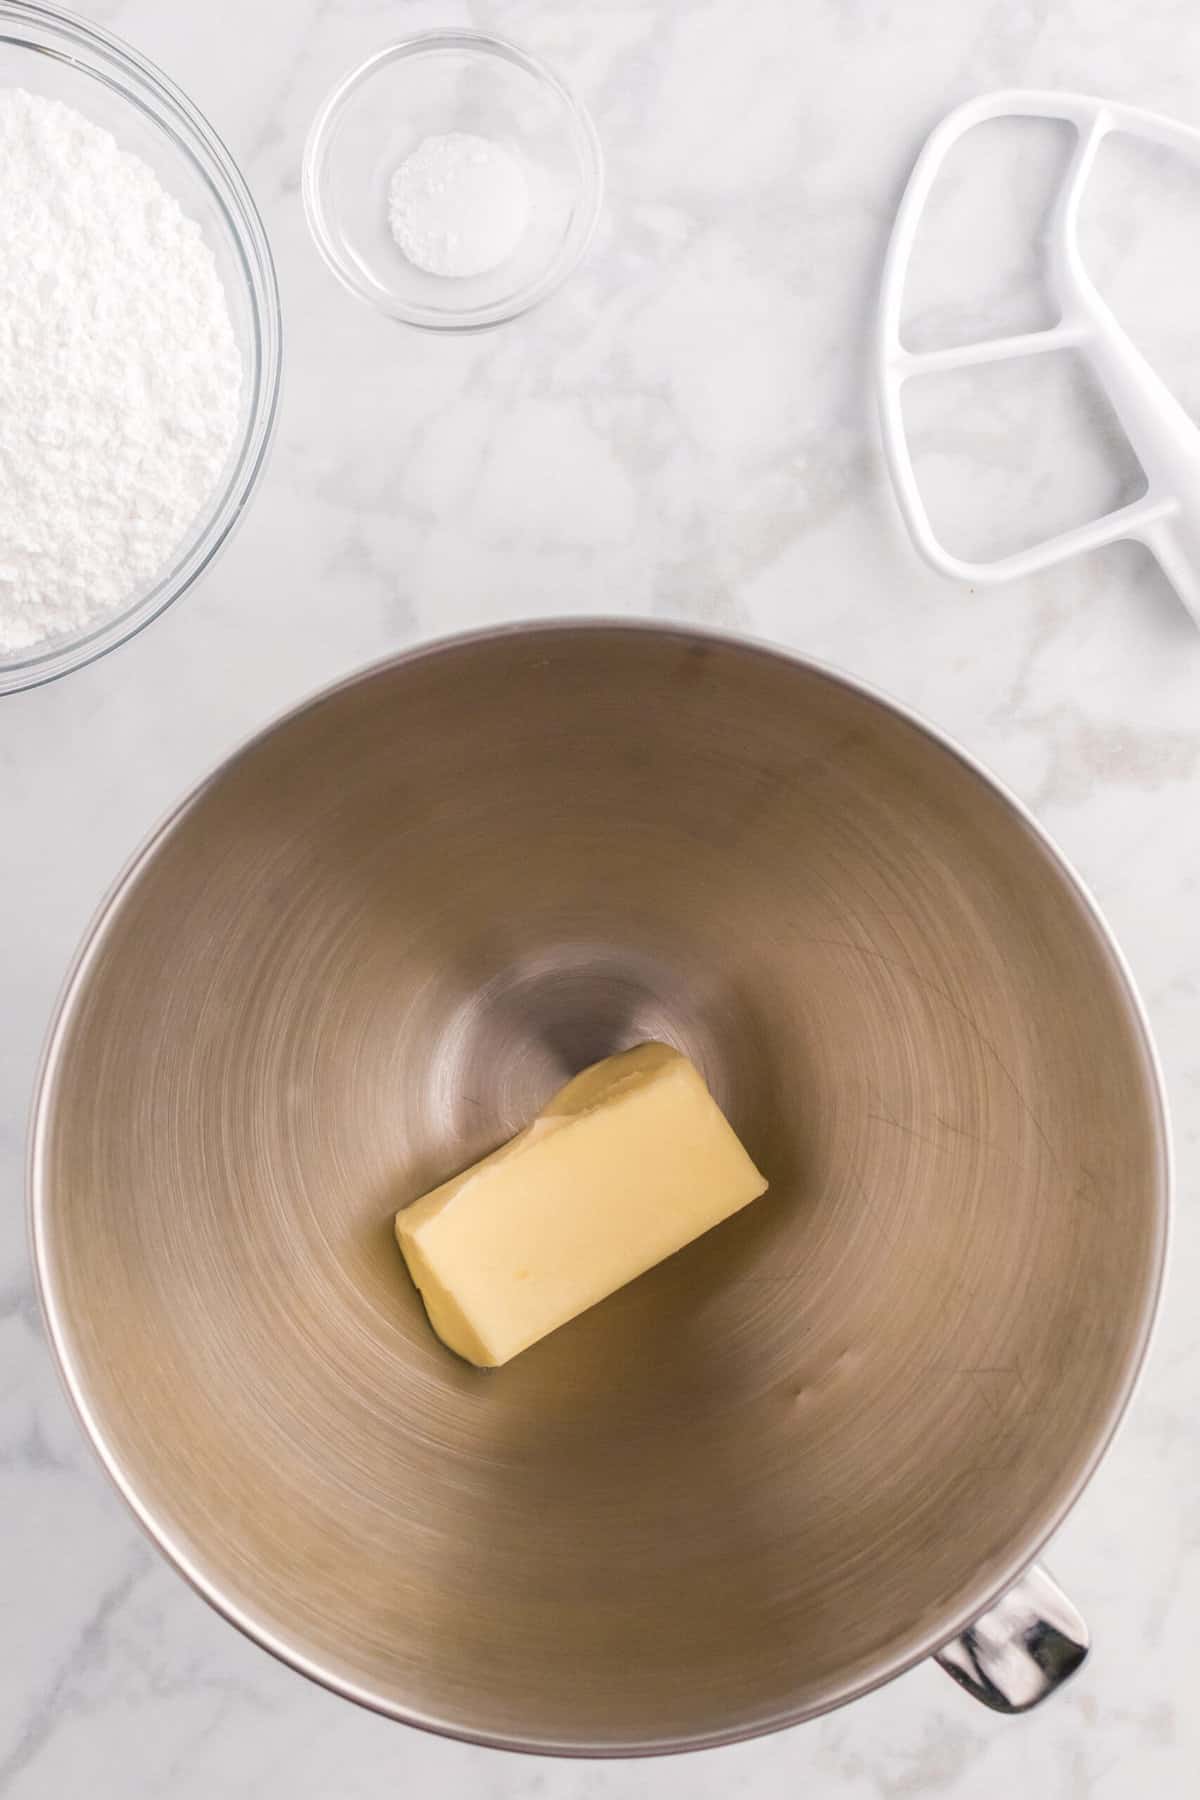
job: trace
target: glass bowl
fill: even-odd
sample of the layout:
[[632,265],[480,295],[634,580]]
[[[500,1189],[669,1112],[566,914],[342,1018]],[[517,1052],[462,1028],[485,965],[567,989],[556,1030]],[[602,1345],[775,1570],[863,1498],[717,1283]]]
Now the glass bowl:
[[[598,139],[586,110],[555,74],[533,56],[499,39],[466,30],[429,33],[390,45],[351,72],[329,95],[313,121],[304,156],[303,197],[310,228],[322,257],[350,291],[391,317],[425,328],[475,329],[500,323],[535,306],[561,284],[578,263],[593,235],[603,194],[603,165]],[[425,138],[456,132],[471,133],[501,144],[519,158],[530,186],[531,219],[515,250],[501,265],[483,274],[453,278],[427,273],[408,260],[393,239],[388,219],[388,190],[393,171]]]
[[0,87],[18,87],[67,104],[113,134],[121,148],[140,157],[201,229],[220,274],[243,364],[241,419],[222,483],[151,589],[85,631],[50,638],[28,650],[0,657],[0,694],[36,685],[87,664],[131,637],[183,594],[212,560],[246,507],[263,467],[276,416],[281,367],[281,322],[276,278],[265,230],[245,182],[224,145],[182,92],[151,64],[110,35],[56,8],[0,0]]

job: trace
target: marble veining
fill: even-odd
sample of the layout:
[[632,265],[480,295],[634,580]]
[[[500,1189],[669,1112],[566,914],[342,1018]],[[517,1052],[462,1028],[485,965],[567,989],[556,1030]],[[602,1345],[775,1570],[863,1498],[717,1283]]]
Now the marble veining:
[[[690,5],[526,0],[208,0],[208,5],[76,0],[181,81],[232,147],[263,209],[279,266],[287,334],[282,423],[266,481],[230,548],[194,593],[138,640],[65,682],[0,702],[0,992],[0,1572],[6,1653],[0,1696],[0,1792],[9,1800],[371,1799],[428,1791],[487,1800],[784,1800],[1002,1799],[1028,1790],[1073,1800],[1189,1800],[1196,1790],[1200,1527],[1198,1142],[1199,1138],[1200,640],[1147,555],[1126,545],[987,595],[956,591],[918,563],[897,520],[882,465],[868,379],[870,321],[890,217],[922,138],[951,105],[995,85],[1054,85],[1114,96],[1200,124],[1200,11],[1175,0],[1147,9],[1123,0],[935,0],[915,9],[880,0],[699,0]],[[769,1740],[656,1765],[550,1764],[437,1741],[358,1712],[277,1665],[212,1614],[148,1547],[86,1450],[50,1366],[30,1290],[21,1189],[24,1124],[41,1035],[68,957],[101,891],[153,820],[246,734],[317,686],[399,646],[470,625],[558,612],[648,615],[741,629],[832,660],[909,702],[964,742],[1029,801],[1095,890],[1124,946],[1151,1010],[1174,1110],[1180,1188],[1167,1302],[1142,1387],[1114,1450],[1053,1546],[1050,1566],[1088,1616],[1098,1647],[1079,1682],[1027,1721],[993,1719],[927,1665],[840,1714]],[[588,96],[608,157],[607,209],[592,256],[554,303],[494,334],[444,342],[367,315],[327,274],[309,243],[297,190],[301,145],[317,100],[356,59],[400,32],[455,21],[497,28],[558,63]],[[941,495],[956,519],[1016,534],[1046,510],[1086,507],[1121,447],[1092,401],[1064,393],[947,386],[920,421]],[[1200,269],[1196,172],[1131,160],[1104,169],[1087,225],[1098,275],[1185,402],[1200,395],[1200,355],[1189,303]],[[1008,144],[1014,179],[954,174],[964,216],[929,250],[915,323],[924,340],[1037,312],[1036,225],[1002,210],[1040,193],[1034,150]]]

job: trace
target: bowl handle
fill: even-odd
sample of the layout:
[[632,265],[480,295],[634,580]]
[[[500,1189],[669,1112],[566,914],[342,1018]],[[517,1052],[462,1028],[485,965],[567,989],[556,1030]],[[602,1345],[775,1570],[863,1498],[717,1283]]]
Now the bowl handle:
[[982,1703],[1001,1713],[1022,1713],[1041,1703],[1076,1672],[1089,1654],[1090,1640],[1086,1623],[1059,1587],[1039,1565],[1033,1565],[1022,1578],[963,1632],[936,1653],[936,1660],[951,1677]]

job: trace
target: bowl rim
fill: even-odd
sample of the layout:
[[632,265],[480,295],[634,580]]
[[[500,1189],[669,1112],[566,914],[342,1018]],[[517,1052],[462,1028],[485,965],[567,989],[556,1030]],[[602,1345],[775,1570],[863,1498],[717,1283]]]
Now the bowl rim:
[[[919,1664],[959,1634],[1020,1580],[1077,1502],[1111,1445],[1141,1380],[1161,1305],[1171,1233],[1175,1172],[1166,1086],[1146,1007],[1124,954],[1091,891],[1026,804],[964,747],[913,709],[868,682],[824,660],[743,633],[615,615],[529,618],[430,640],[372,661],[286,709],[243,741],[183,797],[138,845],[102,898],[71,961],[52,1012],[35,1079],[26,1158],[27,1215],[35,1286],[58,1373],[93,1451],[146,1534],[195,1591],[240,1632],[292,1669],[366,1709],[438,1736],[495,1749],[559,1757],[609,1759],[676,1754],[744,1742],[805,1722],[861,1698]],[[925,1627],[915,1645],[886,1660],[864,1677],[850,1677],[815,1705],[783,1709],[739,1727],[679,1737],[602,1744],[473,1731],[462,1723],[405,1707],[385,1694],[327,1667],[222,1592],[127,1477],[87,1399],[82,1371],[75,1364],[56,1288],[53,1247],[47,1233],[44,1162],[58,1060],[91,964],[127,892],[164,842],[217,782],[281,728],[363,681],[396,669],[520,635],[585,636],[612,633],[641,634],[747,652],[820,677],[859,695],[922,734],[1003,802],[1050,861],[1107,956],[1128,1007],[1130,1027],[1140,1041],[1157,1150],[1154,1256],[1139,1308],[1129,1361],[1090,1448],[1027,1532],[999,1575],[981,1575],[967,1605]]]
[[[305,216],[313,243],[326,266],[350,293],[387,317],[429,331],[480,331],[513,319],[533,309],[555,292],[578,267],[593,240],[603,204],[606,179],[603,152],[591,115],[583,100],[546,62],[518,44],[494,34],[465,28],[428,30],[386,44],[349,70],[326,95],[314,116],[303,149],[301,188]],[[323,196],[322,179],[334,132],[351,98],[379,71],[392,62],[448,50],[457,50],[510,63],[552,92],[562,105],[579,155],[581,212],[579,226],[570,228],[557,255],[537,279],[507,298],[453,313],[400,299],[363,281],[351,262],[340,253]]]
[[[134,637],[184,595],[212,563],[243,516],[263,471],[278,417],[282,369],[282,316],[276,271],[265,226],[244,176],[220,136],[186,94],[157,66],[121,38],[66,9],[32,0],[0,0],[0,44],[25,49],[71,66],[105,86],[150,120],[203,180],[224,222],[244,281],[250,311],[251,367],[242,376],[252,385],[245,422],[234,442],[233,460],[220,491],[205,505],[203,529],[183,540],[186,547],[148,590],[122,609],[81,633],[46,640],[28,651],[0,658],[0,696],[36,687],[92,663]],[[37,34],[59,40],[47,44]]]

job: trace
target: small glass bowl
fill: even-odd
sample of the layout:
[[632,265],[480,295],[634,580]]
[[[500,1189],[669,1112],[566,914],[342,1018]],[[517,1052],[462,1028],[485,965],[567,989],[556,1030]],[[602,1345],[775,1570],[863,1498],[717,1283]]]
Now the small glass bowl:
[[49,638],[27,650],[0,656],[0,695],[38,685],[89,663],[134,635],[182,595],[211,562],[246,507],[264,464],[276,416],[281,368],[281,318],[275,273],[264,227],[240,171],[208,123],[167,77],[119,40],[63,11],[19,0],[0,0],[0,87],[18,87],[67,104],[113,134],[121,148],[140,157],[201,229],[222,281],[243,366],[241,420],[222,483],[160,577],[148,591],[86,631]]
[[[603,193],[603,165],[598,139],[587,112],[556,75],[533,56],[499,39],[466,30],[428,33],[387,47],[349,74],[324,101],[311,128],[304,156],[303,197],[310,228],[321,256],[349,290],[391,317],[425,328],[476,329],[509,320],[545,299],[578,264],[594,232]],[[397,166],[427,137],[453,132],[471,133],[500,143],[519,157],[527,175],[532,201],[531,221],[513,254],[496,269],[471,277],[449,278],[426,273],[408,260],[393,239],[388,218],[388,185]]]

